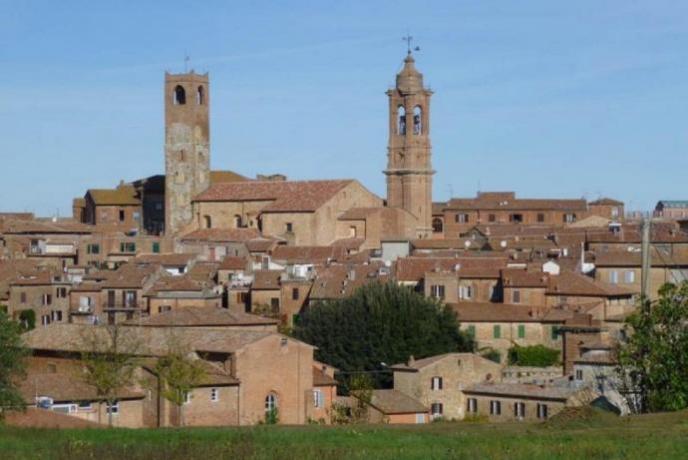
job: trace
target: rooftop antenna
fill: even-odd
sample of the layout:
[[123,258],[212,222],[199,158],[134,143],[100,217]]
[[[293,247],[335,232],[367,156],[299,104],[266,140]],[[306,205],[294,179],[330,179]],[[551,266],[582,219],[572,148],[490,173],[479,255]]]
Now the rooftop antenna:
[[412,47],[412,44],[413,38],[408,32],[407,35],[403,37],[402,38],[403,41],[407,42],[407,54],[410,55],[412,54],[412,51],[420,51],[420,46]]
[[185,53],[184,62],[184,72],[187,73],[188,73],[188,64],[190,60],[190,58],[187,53]]

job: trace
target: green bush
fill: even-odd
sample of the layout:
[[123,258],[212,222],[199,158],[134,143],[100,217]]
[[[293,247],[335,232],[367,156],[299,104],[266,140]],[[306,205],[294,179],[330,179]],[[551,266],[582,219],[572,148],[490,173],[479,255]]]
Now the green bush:
[[558,364],[559,362],[560,351],[558,350],[548,348],[542,345],[527,346],[523,347],[516,345],[509,350],[508,355],[509,364],[521,366],[544,367],[552,366]]
[[501,364],[501,353],[498,351],[491,348],[481,352],[481,356],[484,358],[499,364],[500,362]]

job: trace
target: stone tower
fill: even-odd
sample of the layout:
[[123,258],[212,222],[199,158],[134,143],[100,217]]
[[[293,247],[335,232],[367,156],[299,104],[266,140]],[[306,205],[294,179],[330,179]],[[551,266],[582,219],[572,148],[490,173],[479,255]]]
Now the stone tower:
[[200,75],[192,72],[184,74],[165,74],[165,169],[166,173],[165,188],[165,234],[170,235],[177,234],[190,224],[193,218],[191,201],[198,194],[206,190],[210,184],[209,113],[209,81],[207,73]]
[[415,60],[409,50],[402,70],[396,77],[396,87],[387,92],[389,99],[389,123],[388,166],[384,172],[387,177],[387,203],[389,207],[403,208],[417,219],[416,237],[421,238],[430,237],[432,233],[432,177],[434,173],[431,162],[430,122],[430,99],[433,92],[423,87],[423,75],[414,67]]

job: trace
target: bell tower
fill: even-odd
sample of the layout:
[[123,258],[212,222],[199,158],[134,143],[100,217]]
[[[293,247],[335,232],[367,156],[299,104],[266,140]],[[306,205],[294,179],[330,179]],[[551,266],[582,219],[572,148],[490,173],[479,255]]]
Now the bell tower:
[[415,217],[417,222],[416,233],[418,239],[432,236],[432,177],[435,172],[432,168],[431,159],[430,124],[430,99],[433,92],[423,87],[423,76],[415,67],[415,61],[409,47],[402,71],[396,75],[396,87],[387,91],[389,102],[389,122],[388,165],[384,173],[387,178],[387,203],[389,207],[403,208]]
[[165,169],[166,176],[165,185],[165,235],[176,235],[192,222],[192,199],[198,194],[206,190],[210,184],[209,107],[209,79],[207,73],[203,75],[196,74],[193,70],[189,73],[179,74],[165,74]]

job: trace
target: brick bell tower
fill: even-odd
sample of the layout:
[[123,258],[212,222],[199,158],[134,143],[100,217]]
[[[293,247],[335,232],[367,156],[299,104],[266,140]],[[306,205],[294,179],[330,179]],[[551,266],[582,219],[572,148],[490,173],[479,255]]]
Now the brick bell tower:
[[206,190],[210,184],[209,115],[209,79],[207,73],[203,75],[196,74],[193,70],[189,73],[179,74],[165,74],[165,169],[166,176],[165,185],[165,235],[174,235],[185,229],[193,220],[191,200],[198,194]]
[[425,238],[432,236],[432,177],[435,172],[432,168],[431,159],[430,124],[430,99],[433,92],[423,87],[423,75],[415,68],[413,54],[409,49],[403,68],[396,78],[396,87],[387,91],[389,102],[389,124],[388,165],[384,173],[387,177],[387,203],[389,207],[403,208],[417,218],[416,237]]

